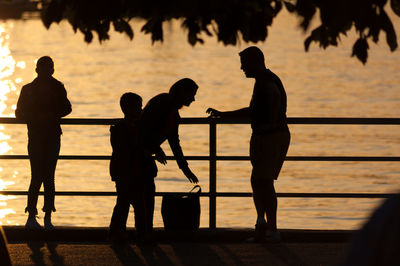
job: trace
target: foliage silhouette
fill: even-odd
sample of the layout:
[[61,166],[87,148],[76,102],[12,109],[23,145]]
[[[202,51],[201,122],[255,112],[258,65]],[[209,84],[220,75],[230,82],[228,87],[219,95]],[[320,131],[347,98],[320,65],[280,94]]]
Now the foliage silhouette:
[[268,29],[283,7],[293,14],[301,18],[300,26],[304,31],[309,30],[310,22],[318,16],[321,24],[311,31],[304,43],[307,52],[312,42],[316,42],[322,48],[338,45],[341,35],[345,35],[354,28],[359,36],[353,46],[351,56],[356,56],[364,65],[367,60],[370,40],[377,44],[381,30],[386,34],[386,41],[391,51],[395,51],[398,45],[395,31],[391,20],[385,11],[385,7],[389,6],[396,16],[400,16],[400,0],[282,0],[188,0],[129,0],[39,0],[43,6],[41,17],[44,24],[48,29],[52,23],[57,23],[64,19],[71,24],[75,32],[79,31],[84,34],[84,40],[89,43],[93,40],[93,33],[97,33],[100,42],[110,39],[109,34],[111,23],[115,31],[126,34],[132,40],[134,36],[130,21],[135,18],[140,18],[147,21],[140,31],[151,35],[152,42],[163,41],[163,22],[175,19],[182,19],[182,29],[187,30],[187,41],[192,45],[205,42],[201,37],[202,33],[211,36],[216,36],[218,40],[226,45],[236,45],[241,38],[245,43],[252,42],[265,41],[268,35]]

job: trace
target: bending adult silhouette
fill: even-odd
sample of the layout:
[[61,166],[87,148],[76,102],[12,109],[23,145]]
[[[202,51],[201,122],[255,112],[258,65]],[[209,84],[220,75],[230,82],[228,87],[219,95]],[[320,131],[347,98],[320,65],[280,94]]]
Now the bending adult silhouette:
[[[180,143],[178,131],[180,118],[179,111],[183,106],[188,106],[194,101],[198,86],[194,81],[188,78],[184,78],[172,85],[168,93],[162,93],[152,98],[147,104],[143,110],[140,124],[141,136],[145,152],[148,158],[148,164],[147,169],[152,172],[148,175],[157,176],[157,167],[155,162],[150,155],[155,155],[156,160],[163,164],[166,164],[166,156],[160,145],[167,139],[177,163],[181,170],[191,183],[198,183],[198,179],[195,174],[191,171],[185,158],[184,157]],[[155,188],[154,179],[151,179],[146,185],[147,187],[146,192],[150,191],[153,193],[148,193],[146,202],[147,224],[147,228],[151,231],[153,227],[154,199]]]
[[28,151],[31,168],[31,180],[28,193],[27,206],[25,210],[29,215],[26,223],[26,227],[32,229],[40,229],[41,225],[36,221],[38,196],[40,188],[43,182],[44,188],[44,205],[42,210],[45,212],[44,223],[44,229],[53,229],[54,227],[51,222],[51,212],[56,211],[54,202],[55,196],[55,184],[54,176],[60,148],[60,136],[62,132],[60,125],[60,119],[68,114],[72,111],[70,102],[63,84],[52,76],[54,72],[54,61],[48,56],[42,56],[37,62],[36,67],[37,77],[30,83],[23,86],[18,100],[15,114],[17,118],[27,123],[28,133]]
[[277,179],[286,156],[290,141],[290,133],[287,125],[286,116],[287,99],[284,87],[278,76],[266,68],[262,51],[258,48],[253,46],[247,48],[239,53],[241,63],[241,67],[247,78],[255,78],[255,83],[252,98],[249,106],[238,110],[222,112],[212,108],[208,108],[206,112],[215,117],[230,117],[234,118],[245,117],[250,118],[252,131],[250,143],[250,157],[252,165],[251,182],[253,193],[253,199],[257,213],[257,219],[255,227],[255,241],[280,241],[280,235],[277,229],[277,198],[273,181]]

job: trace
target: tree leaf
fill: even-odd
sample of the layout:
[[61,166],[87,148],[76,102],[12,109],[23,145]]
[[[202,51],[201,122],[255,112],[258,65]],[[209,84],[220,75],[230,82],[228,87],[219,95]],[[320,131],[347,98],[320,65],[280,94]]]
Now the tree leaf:
[[52,1],[42,10],[41,15],[41,17],[42,21],[46,28],[49,28],[52,23],[54,22],[59,23],[63,18],[63,13],[65,8],[64,4],[57,1]]
[[113,24],[115,31],[122,33],[126,33],[129,37],[132,40],[134,36],[133,30],[132,29],[128,22],[122,19],[118,19],[113,21]]
[[391,21],[385,12],[382,10],[380,14],[380,21],[382,29],[386,32],[386,39],[387,43],[389,46],[391,51],[393,51],[397,48],[398,44],[397,43],[397,38],[393,25]]
[[300,15],[303,19],[300,25],[305,32],[309,27],[310,23],[316,12],[316,7],[315,2],[314,4],[312,0],[298,0],[295,7],[297,14]]
[[394,13],[398,15],[399,17],[400,15],[400,0],[391,0],[391,7]]
[[310,35],[305,41],[304,44],[306,52],[309,50],[309,47],[312,41],[323,43],[324,29],[325,28],[321,25],[313,30]]
[[281,11],[282,7],[282,5],[281,0],[277,0],[273,3],[275,3],[275,6],[273,6],[273,11],[274,9],[275,14],[277,14]]
[[159,41],[163,42],[163,35],[162,24],[162,20],[160,19],[149,19],[146,24],[142,27],[141,31],[145,33],[146,34],[151,33],[152,42],[154,45],[154,42]]
[[90,43],[91,43],[92,39],[93,39],[93,35],[91,31],[87,31],[83,32],[84,34],[84,38],[85,42]]
[[305,42],[304,40],[305,51],[308,52],[309,48],[310,45],[313,40],[312,36],[308,36],[310,37],[306,38]]
[[353,46],[352,57],[355,56],[364,64],[366,63],[368,56],[368,51],[369,47],[366,39],[360,37],[354,44]]
[[284,4],[287,10],[291,13],[295,12],[296,10],[296,8],[294,4],[290,2],[286,1],[284,1]]

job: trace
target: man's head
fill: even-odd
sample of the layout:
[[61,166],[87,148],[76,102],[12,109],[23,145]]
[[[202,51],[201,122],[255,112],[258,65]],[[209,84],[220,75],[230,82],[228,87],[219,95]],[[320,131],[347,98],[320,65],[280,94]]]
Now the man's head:
[[50,56],[44,56],[38,59],[36,66],[36,71],[39,76],[49,76],[53,75],[54,71],[54,63]]
[[194,100],[195,102],[195,96],[197,92],[198,86],[192,79],[186,78],[184,78],[180,80],[173,84],[169,91],[169,93],[179,105],[179,108],[183,106],[189,106]]
[[121,109],[125,116],[128,117],[135,118],[139,118],[142,112],[142,98],[138,94],[130,92],[123,94],[120,99],[120,103]]
[[254,46],[252,46],[245,49],[241,52],[239,54],[241,61],[241,68],[247,77],[252,78],[253,78],[259,73],[266,69],[265,68],[264,56],[261,50]]

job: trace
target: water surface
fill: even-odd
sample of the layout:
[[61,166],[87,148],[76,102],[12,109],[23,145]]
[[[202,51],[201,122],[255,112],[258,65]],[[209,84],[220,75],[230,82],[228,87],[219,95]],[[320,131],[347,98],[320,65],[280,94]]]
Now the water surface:
[[[52,26],[47,32],[39,20],[0,22],[0,116],[13,116],[16,103],[21,87],[35,77],[35,60],[42,55],[50,55],[55,61],[55,77],[64,82],[73,107],[70,118],[113,118],[123,116],[118,106],[119,98],[124,92],[132,91],[141,95],[146,103],[154,95],[167,91],[176,80],[189,76],[200,85],[195,103],[181,110],[182,117],[206,117],[205,111],[209,106],[225,111],[248,106],[254,81],[245,78],[240,69],[238,53],[248,46],[244,43],[235,47],[219,45],[214,39],[206,39],[206,45],[191,47],[177,22],[165,26],[165,43],[152,45],[149,37],[139,33],[141,22],[135,24],[135,37],[132,42],[126,37],[113,32],[110,40],[101,45],[95,42],[89,45],[83,42],[83,36],[74,33],[67,23]],[[384,34],[379,45],[371,44],[370,55],[366,67],[350,56],[355,34],[343,39],[340,47],[323,50],[313,45],[308,53],[304,53],[303,44],[305,37],[297,27],[298,19],[282,12],[270,32],[267,42],[257,44],[265,53],[267,66],[281,77],[288,94],[288,117],[400,117],[400,56],[399,51],[391,53],[384,42]],[[301,162],[287,161],[276,184],[278,192],[357,192],[386,193],[398,191],[400,187],[398,163],[382,162]],[[292,141],[288,156],[316,156],[320,155],[343,156],[400,156],[399,126],[317,125],[291,125]],[[286,199],[279,199],[279,228],[292,228],[354,229],[361,224],[380,200],[356,199]],[[56,190],[61,191],[114,191],[113,184],[110,180],[107,161],[81,161],[59,160],[56,174]],[[56,213],[53,221],[57,225],[107,226],[114,203],[113,197],[60,197],[56,198]],[[108,126],[78,126],[64,125],[61,154],[109,155],[111,151]],[[223,198],[217,200],[217,227],[252,227],[255,221],[255,213],[251,198]],[[230,191],[249,192],[250,162],[218,162],[217,191]],[[247,155],[250,133],[249,125],[218,125],[218,155]],[[0,190],[26,190],[29,184],[30,170],[28,160],[0,160]],[[206,125],[182,125],[180,130],[181,142],[185,155],[208,155],[208,129]],[[26,127],[22,125],[0,125],[0,154],[26,154]],[[156,183],[158,191],[187,191],[192,187],[172,160],[166,167],[161,166]],[[27,215],[23,213],[27,197],[0,196],[0,223],[5,224],[24,224]],[[203,191],[208,191],[208,162],[191,162],[190,166],[199,178]],[[208,201],[206,197],[202,201],[202,226],[208,226]],[[159,197],[156,208],[155,225],[162,226]],[[395,18],[395,27],[399,33],[400,20]],[[38,208],[43,204],[40,197]]]

